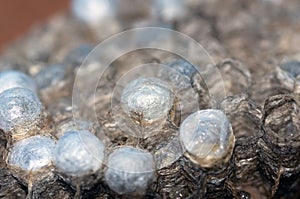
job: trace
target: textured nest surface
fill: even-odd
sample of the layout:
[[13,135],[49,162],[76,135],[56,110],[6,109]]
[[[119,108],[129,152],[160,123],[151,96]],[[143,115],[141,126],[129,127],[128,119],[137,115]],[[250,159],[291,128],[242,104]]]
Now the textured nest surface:
[[[298,1],[264,0],[243,1],[237,0],[210,0],[196,3],[191,1],[190,15],[173,23],[174,29],[186,34],[198,41],[207,49],[219,68],[224,81],[227,96],[217,107],[226,113],[232,125],[236,140],[233,154],[229,162],[217,168],[205,169],[193,163],[184,154],[172,164],[155,172],[158,179],[148,188],[145,198],[300,198],[300,102],[298,80],[285,74],[278,66],[293,59],[300,61],[300,5]],[[47,24],[36,27],[4,52],[0,58],[0,69],[18,69],[34,77],[43,68],[53,64],[61,63],[68,66],[66,72],[55,87],[40,88],[40,98],[45,108],[45,124],[41,131],[59,137],[61,127],[57,125],[72,118],[71,102],[72,88],[75,73],[74,66],[79,66],[89,49],[114,33],[137,26],[136,17],[141,18],[147,23],[147,16],[131,15],[121,21],[122,26],[111,24],[99,31],[95,31],[73,19],[69,13],[51,19]],[[55,171],[47,177],[33,183],[30,194],[27,188],[28,184],[17,177],[18,172],[8,168],[4,159],[0,163],[0,198],[24,198],[28,196],[34,198],[123,198],[112,191],[104,181],[80,190],[65,182]],[[112,63],[112,67],[106,73],[110,75],[104,80],[101,94],[96,95],[96,110],[102,113],[98,120],[111,142],[108,150],[120,145],[134,145],[136,141],[129,136],[123,135],[116,125],[111,112],[110,93],[115,84],[111,79],[120,77],[122,70],[126,70],[126,65],[148,63],[149,61],[162,62],[171,60],[177,56],[172,55],[156,54],[149,50],[128,53]],[[162,135],[171,135],[140,140],[140,146],[151,152],[176,140],[177,122],[175,118],[174,124],[169,124],[162,131]],[[203,109],[213,106],[205,101],[206,93],[201,90],[201,81],[194,80],[193,86],[203,100],[199,104]],[[5,158],[11,141],[1,132],[0,143],[0,155]],[[90,131],[98,135],[99,131],[93,126],[88,126]],[[73,49],[81,45],[81,50],[76,53]]]

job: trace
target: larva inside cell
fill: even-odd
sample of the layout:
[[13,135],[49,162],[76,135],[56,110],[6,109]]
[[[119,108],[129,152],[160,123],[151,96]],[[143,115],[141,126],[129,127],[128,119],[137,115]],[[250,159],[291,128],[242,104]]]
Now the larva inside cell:
[[192,161],[197,163],[203,167],[210,167],[226,162],[230,159],[235,141],[231,126],[225,114],[219,110],[207,109],[198,111],[192,114],[185,119],[181,125],[180,130],[180,138],[184,149],[186,149],[186,154]]

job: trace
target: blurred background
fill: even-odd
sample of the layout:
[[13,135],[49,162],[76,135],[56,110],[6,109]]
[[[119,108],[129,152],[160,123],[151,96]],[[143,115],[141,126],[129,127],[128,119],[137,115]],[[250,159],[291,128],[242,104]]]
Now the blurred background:
[[41,1],[42,0],[28,0],[24,1],[16,0],[4,1],[6,0],[0,0],[0,52],[3,51],[8,44],[13,41],[20,37],[30,29],[33,25],[42,23],[46,20],[52,16],[56,14],[64,11],[69,8],[70,0],[53,0],[49,1],[45,0]]

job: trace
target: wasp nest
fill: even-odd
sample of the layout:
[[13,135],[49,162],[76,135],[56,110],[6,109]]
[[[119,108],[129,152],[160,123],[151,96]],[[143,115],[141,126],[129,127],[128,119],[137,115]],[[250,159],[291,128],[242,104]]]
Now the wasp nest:
[[[0,153],[4,158],[0,163],[0,197],[9,198],[212,198],[300,198],[300,156],[299,79],[300,70],[299,37],[296,33],[299,26],[299,1],[293,0],[288,2],[255,0],[250,2],[225,1],[165,0],[144,1],[72,0],[71,14],[62,14],[36,29],[7,50],[0,57]],[[105,48],[99,53],[94,47],[112,34],[133,27],[142,27],[146,25],[165,27],[176,30],[168,35],[161,34],[157,36],[163,47],[175,51],[169,52],[158,49],[127,49],[132,51],[126,55],[124,43],[155,44],[156,40],[149,34],[127,37],[113,45],[107,45],[110,40],[103,42]],[[192,36],[200,42],[205,53],[198,53],[193,44],[172,38],[177,30]],[[100,68],[103,73],[96,85],[89,85]],[[73,99],[73,85],[84,89]],[[86,95],[86,90],[94,86],[95,94]],[[119,59],[110,59],[117,53],[123,54]],[[83,114],[73,114],[84,106]],[[77,107],[78,99],[85,104]]]

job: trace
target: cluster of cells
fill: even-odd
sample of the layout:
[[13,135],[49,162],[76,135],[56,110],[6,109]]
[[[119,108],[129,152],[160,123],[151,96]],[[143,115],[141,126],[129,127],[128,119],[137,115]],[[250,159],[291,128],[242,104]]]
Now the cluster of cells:
[[[118,194],[132,194],[143,195],[150,184],[154,182],[156,177],[156,166],[155,159],[151,153],[139,147],[125,146],[119,146],[107,153],[105,142],[88,130],[76,130],[67,126],[58,138],[50,134],[44,133],[42,129],[37,127],[39,123],[43,123],[45,115],[42,104],[37,96],[38,88],[46,82],[36,83],[35,79],[39,80],[41,72],[34,79],[19,71],[8,70],[0,73],[0,81],[4,82],[1,87],[1,128],[10,141],[9,152],[6,159],[9,167],[13,170],[23,173],[31,173],[50,172],[53,165],[58,176],[76,187],[79,178],[88,178],[92,175],[97,176],[90,182],[81,181],[80,185],[87,186],[104,179],[110,188]],[[208,109],[193,113],[184,120],[180,128],[180,136],[182,148],[186,149],[189,158],[195,163],[205,167],[210,167],[216,164],[221,164],[228,161],[233,149],[234,139],[230,123],[223,112],[219,110]],[[169,116],[175,100],[175,96],[172,88],[162,81],[156,78],[138,78],[127,85],[122,93],[121,101],[124,111],[133,122],[140,126],[150,126],[158,122],[165,122]],[[138,136],[145,138],[153,136],[150,131]],[[30,178],[24,178],[29,185]],[[55,80],[47,78],[51,83]],[[52,74],[56,74],[55,67]]]
[[[38,198],[34,189],[36,184],[45,184],[53,179],[59,179],[69,186],[75,197],[80,198],[91,192],[104,198],[124,197],[147,198],[252,198],[246,187],[252,186],[261,187],[266,195],[273,197],[284,195],[287,190],[292,192],[299,187],[300,163],[299,75],[300,62],[290,61],[275,67],[266,84],[253,87],[249,71],[238,60],[226,59],[217,64],[218,71],[222,74],[224,88],[228,95],[219,102],[209,99],[210,94],[219,96],[221,87],[208,67],[207,71],[200,71],[209,76],[205,86],[197,68],[183,59],[172,60],[165,63],[168,69],[154,77],[137,77],[125,85],[121,92],[119,108],[123,118],[110,126],[121,124],[133,130],[111,140],[106,136],[109,132],[104,125],[96,128],[91,121],[77,121],[72,117],[72,101],[65,96],[71,96],[67,91],[74,79],[72,75],[92,49],[92,46],[82,46],[69,53],[65,60],[72,68],[60,64],[43,67],[32,77],[20,71],[8,70],[0,72],[0,128],[7,141],[7,153],[4,158],[9,169],[18,180],[28,188],[28,197]],[[114,17],[117,8],[112,2],[95,0],[88,1],[74,0],[72,6],[73,13],[77,19],[90,25],[97,24],[101,20],[108,20]],[[180,16],[186,12],[182,1],[155,1],[154,12],[165,22]],[[188,111],[189,100],[192,95],[196,95],[197,107]],[[250,98],[251,96],[265,99],[263,108]],[[117,140],[128,139],[130,144],[119,144]],[[174,84],[183,88],[181,94],[174,88]],[[165,81],[161,76],[167,76],[169,81]],[[93,7],[102,8],[101,12]]]

